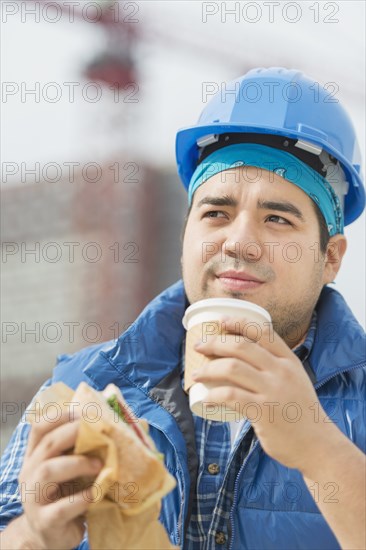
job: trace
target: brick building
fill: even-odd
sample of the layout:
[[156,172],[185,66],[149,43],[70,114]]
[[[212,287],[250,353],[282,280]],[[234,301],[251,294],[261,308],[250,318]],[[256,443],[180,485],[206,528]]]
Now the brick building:
[[185,212],[186,196],[175,172],[158,172],[146,166],[131,166],[127,163],[119,163],[122,170],[119,178],[107,162],[98,181],[86,180],[81,172],[71,181],[28,183],[4,189],[2,203],[2,360],[1,367],[2,389],[2,446],[4,445],[24,409],[39,386],[50,375],[58,353],[71,353],[85,346],[111,339],[127,328],[151,298],[180,277],[180,234]]

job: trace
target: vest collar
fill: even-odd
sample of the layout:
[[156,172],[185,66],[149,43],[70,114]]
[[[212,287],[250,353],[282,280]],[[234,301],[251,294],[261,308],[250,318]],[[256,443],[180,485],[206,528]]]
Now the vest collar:
[[[84,369],[84,374],[94,381],[97,387],[103,387],[109,382],[114,382],[123,388],[126,381],[138,387],[147,394],[179,365],[181,357],[185,331],[182,325],[182,319],[188,302],[181,279],[156,297],[144,310],[132,325],[113,343],[103,348]],[[316,307],[318,319],[315,341],[308,360],[316,378],[317,386],[336,374],[364,364],[364,333],[341,294],[326,286],[322,291]],[[103,367],[99,361],[103,360]]]

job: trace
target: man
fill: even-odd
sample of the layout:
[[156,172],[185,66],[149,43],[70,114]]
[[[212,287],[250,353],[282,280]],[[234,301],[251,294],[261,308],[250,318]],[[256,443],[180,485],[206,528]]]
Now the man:
[[[182,261],[183,279],[152,301],[130,329],[115,342],[86,349],[72,356],[62,356],[49,383],[61,380],[75,388],[82,379],[100,390],[111,381],[118,385],[137,415],[150,421],[152,435],[178,485],[163,501],[160,518],[173,542],[186,549],[240,548],[286,549],[365,548],[365,542],[365,340],[364,333],[340,295],[326,286],[337,275],[347,245],[342,229],[363,211],[365,199],[360,177],[357,145],[351,124],[340,105],[312,99],[313,82],[296,71],[261,69],[252,71],[227,87],[236,93],[214,96],[196,126],[177,133],[177,157],[180,174],[188,190],[190,206],[184,234]],[[101,465],[86,458],[63,455],[75,442],[77,422],[64,417],[52,425],[42,422],[32,428],[21,422],[5,452],[3,472],[2,541],[3,548],[88,548],[82,519],[89,505],[82,495],[47,500],[41,487],[65,483],[80,475],[96,475]],[[242,320],[230,318],[224,321],[229,334],[223,339],[214,335],[197,344],[197,351],[211,357],[211,362],[196,374],[195,380],[213,383],[208,400],[237,411],[242,423],[208,421],[191,414],[183,388],[185,335],[181,322],[187,304],[209,297],[233,297],[250,301],[269,310],[274,329],[252,333]],[[258,91],[258,101],[247,100],[250,87]],[[138,336],[136,345],[129,339],[130,330]],[[29,491],[40,487],[37,499]]]

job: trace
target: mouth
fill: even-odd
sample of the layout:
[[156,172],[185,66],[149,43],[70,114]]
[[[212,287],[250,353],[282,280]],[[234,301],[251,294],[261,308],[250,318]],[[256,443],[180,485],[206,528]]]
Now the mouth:
[[222,286],[228,290],[245,291],[249,290],[253,290],[259,288],[264,282],[253,276],[242,271],[229,270],[221,273],[216,276]]

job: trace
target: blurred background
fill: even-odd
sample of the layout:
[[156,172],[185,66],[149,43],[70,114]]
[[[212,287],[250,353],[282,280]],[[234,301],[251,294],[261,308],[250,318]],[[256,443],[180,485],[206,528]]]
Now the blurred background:
[[[207,93],[254,67],[283,66],[302,70],[329,90],[344,104],[353,119],[363,151],[365,144],[365,63],[365,2],[288,2],[82,1],[3,1],[1,49],[2,72],[1,126],[2,134],[2,277],[2,355],[1,360],[2,448],[29,401],[42,382],[50,376],[58,354],[71,353],[87,345],[118,337],[155,295],[180,278],[180,235],[186,208],[186,195],[176,174],[174,144],[177,129],[194,124],[208,98]],[[350,245],[335,287],[344,295],[361,324],[365,327],[365,215],[345,230]]]

